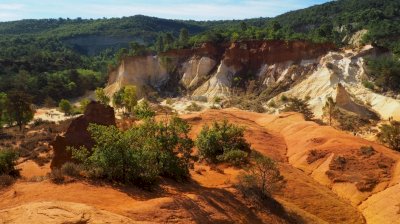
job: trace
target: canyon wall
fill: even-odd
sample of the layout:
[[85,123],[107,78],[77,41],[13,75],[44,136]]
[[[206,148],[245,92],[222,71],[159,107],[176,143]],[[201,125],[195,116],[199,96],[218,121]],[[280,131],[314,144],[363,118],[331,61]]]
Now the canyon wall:
[[148,91],[156,92],[162,97],[190,96],[195,99],[206,99],[211,103],[215,98],[226,99],[239,91],[247,92],[251,82],[259,92],[267,92],[267,102],[262,102],[264,107],[272,113],[279,113],[283,107],[272,108],[267,105],[276,105],[283,96],[307,99],[316,117],[321,118],[327,98],[331,97],[337,101],[339,107],[366,118],[379,119],[377,118],[388,119],[392,117],[396,120],[400,120],[400,95],[395,98],[376,93],[362,85],[368,77],[365,67],[365,57],[374,57],[379,54],[379,50],[371,46],[366,46],[362,49],[350,50],[338,50],[331,44],[317,44],[304,41],[273,41],[247,41],[221,44],[205,43],[201,47],[193,49],[180,49],[168,51],[157,56],[141,56],[125,58],[116,69],[111,72],[106,92],[110,97],[117,91],[127,85],[134,85],[138,87],[139,97],[146,96]]
[[[141,56],[125,58],[115,70],[110,73],[109,84],[106,89],[107,94],[111,96],[122,87],[128,85],[135,85],[140,89],[154,89],[161,93],[168,86],[172,86],[175,90],[182,89],[191,96],[202,97],[212,100],[216,97],[227,98],[231,93],[232,88],[238,86],[245,87],[248,80],[256,80],[267,87],[281,81],[286,78],[296,79],[311,69],[311,65],[316,63],[318,59],[334,48],[333,44],[316,44],[303,41],[246,41],[241,42],[217,44],[205,43],[200,48],[192,49],[171,50],[156,56]],[[284,77],[280,78],[283,73]]]

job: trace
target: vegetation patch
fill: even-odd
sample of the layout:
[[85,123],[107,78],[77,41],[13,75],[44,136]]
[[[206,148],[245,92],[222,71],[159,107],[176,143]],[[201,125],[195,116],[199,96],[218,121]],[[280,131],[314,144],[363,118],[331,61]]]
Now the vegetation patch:
[[186,110],[189,111],[193,112],[197,112],[202,110],[202,107],[196,103],[194,102],[192,102],[188,107],[187,105]]
[[247,162],[247,160],[251,150],[250,145],[244,138],[244,128],[233,124],[227,123],[229,121],[225,120],[221,122],[214,122],[211,127],[207,125],[203,126],[201,131],[196,140],[196,145],[199,150],[199,156],[211,163],[223,162],[227,162],[232,164],[237,165]]
[[326,151],[317,150],[313,149],[315,150],[310,150],[307,158],[307,163],[310,164],[314,163],[316,161],[326,157],[329,153]]
[[388,145],[391,148],[397,151],[400,151],[400,122],[393,121],[389,124],[385,124],[380,127],[380,131],[378,135],[378,139],[383,143]]
[[118,130],[117,128],[112,126],[108,127],[91,124],[88,129],[96,143],[91,152],[84,148],[76,149],[71,149],[74,158],[81,162],[84,168],[84,175],[90,178],[100,178],[115,182],[127,184],[132,184],[142,187],[150,187],[156,184],[159,176],[168,177],[178,181],[185,181],[189,176],[189,168],[192,166],[191,161],[191,155],[193,144],[192,140],[187,135],[191,127],[184,121],[176,117],[172,117],[169,122],[157,122],[153,119],[146,119],[143,124],[136,125],[125,131]]
[[236,186],[243,194],[249,197],[254,197],[267,198],[271,197],[271,194],[277,191],[282,188],[284,183],[284,179],[279,170],[274,160],[270,158],[257,153],[254,153],[252,160],[253,162],[249,167],[246,172],[242,172],[238,177],[238,182]]
[[313,119],[314,117],[314,115],[312,111],[309,106],[308,102],[306,100],[302,100],[297,98],[290,98],[287,100],[288,102],[285,107],[284,111],[290,111],[295,112],[302,113],[305,119],[306,120],[308,121]]

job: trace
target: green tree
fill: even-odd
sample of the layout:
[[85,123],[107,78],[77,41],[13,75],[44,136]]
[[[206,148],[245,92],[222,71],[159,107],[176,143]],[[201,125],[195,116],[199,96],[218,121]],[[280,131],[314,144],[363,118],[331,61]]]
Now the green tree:
[[0,134],[2,131],[2,129],[5,122],[6,116],[6,112],[7,112],[6,108],[8,99],[6,94],[1,92],[0,93]]
[[18,158],[18,154],[15,151],[7,149],[0,149],[0,176],[3,175],[9,175],[13,176],[18,175],[18,171],[15,168],[16,163]]
[[246,22],[242,21],[240,24],[241,31],[244,32],[248,29],[248,26]]
[[165,48],[163,35],[158,35],[156,40],[155,47],[155,48],[158,53],[163,52],[164,52]]
[[71,103],[67,100],[66,99],[62,99],[59,103],[59,109],[66,115],[70,115],[72,112],[73,107],[72,107]]
[[385,124],[380,127],[380,132],[378,135],[379,140],[383,143],[386,144],[391,148],[395,150],[400,151],[400,122],[393,121],[389,124]]
[[333,99],[332,97],[328,97],[324,107],[323,108],[324,114],[326,114],[328,116],[329,122],[330,127],[332,124],[332,119],[335,118],[338,112],[338,108],[336,107],[336,103]]
[[389,90],[400,91],[400,60],[395,57],[382,57],[375,59],[367,59],[367,66],[369,70],[370,75],[372,75],[375,79],[375,83],[385,91]]
[[166,33],[163,39],[164,43],[164,51],[167,50],[173,49],[174,47],[174,43],[175,39],[172,33]]
[[157,122],[153,119],[146,119],[143,123],[136,125],[125,131],[120,130],[114,126],[103,126],[91,124],[88,129],[95,143],[91,154],[86,148],[76,149],[71,149],[74,157],[83,163],[88,172],[95,172],[97,177],[101,178],[105,178],[112,181],[135,184],[141,187],[151,186],[155,184],[159,176],[163,176],[172,178],[176,180],[186,180],[189,176],[189,170],[193,143],[187,134],[190,130],[190,126],[184,121],[174,116],[169,122]]
[[145,46],[140,44],[136,42],[131,42],[130,44],[130,48],[129,55],[132,56],[143,56],[147,54],[147,50]]
[[239,174],[238,179],[238,185],[239,189],[245,194],[253,194],[257,196],[266,197],[270,197],[272,192],[277,191],[282,185],[284,179],[279,170],[274,160],[268,157],[258,154],[257,153],[254,159],[254,164],[249,168],[248,172]]
[[97,88],[95,91],[96,99],[101,103],[105,105],[108,105],[110,103],[110,99],[105,93],[103,88]]
[[211,162],[219,162],[229,160],[229,158],[234,158],[236,161],[238,153],[231,153],[231,151],[241,151],[247,154],[241,154],[245,160],[251,151],[250,146],[247,142],[244,137],[244,128],[238,126],[233,124],[228,123],[225,119],[222,123],[214,122],[210,128],[208,125],[204,125],[196,140],[196,145],[199,150],[200,156]]
[[12,123],[16,122],[20,129],[21,131],[23,127],[23,126],[33,119],[35,111],[32,106],[32,97],[23,92],[19,91],[13,91],[8,94],[7,111],[7,117],[10,123]]
[[86,99],[82,99],[80,102],[80,110],[83,114],[85,111],[87,106],[90,102],[90,100],[85,98]]
[[180,31],[179,40],[180,45],[183,47],[187,47],[189,40],[189,33],[187,29],[186,28],[182,28]]
[[150,106],[148,102],[145,100],[143,100],[135,106],[134,111],[136,117],[140,119],[144,119],[154,117],[156,113],[155,112]]
[[306,120],[308,121],[313,119],[314,115],[312,111],[309,107],[309,103],[304,100],[303,100],[296,98],[289,98],[289,102],[286,105],[284,111],[289,112],[287,111],[299,112],[297,113],[302,113],[305,119]]
[[114,108],[115,106],[117,110],[118,109],[119,109],[123,107],[124,105],[124,88],[121,88],[121,89],[114,93],[113,96],[112,100]]
[[134,111],[134,109],[137,104],[137,90],[136,86],[130,85],[126,86],[125,85],[123,96],[123,102],[125,106],[129,113],[133,113]]

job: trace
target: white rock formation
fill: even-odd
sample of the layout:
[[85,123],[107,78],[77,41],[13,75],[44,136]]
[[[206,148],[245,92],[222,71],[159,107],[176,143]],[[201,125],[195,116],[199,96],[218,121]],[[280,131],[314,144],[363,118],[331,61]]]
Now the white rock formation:
[[156,88],[161,86],[169,79],[169,75],[164,67],[158,57],[147,56],[145,57],[140,57],[128,58],[123,61],[118,68],[116,72],[115,77],[111,85],[107,86],[105,90],[108,96],[112,96],[118,90],[127,85],[134,85],[138,87],[149,86]]
[[375,93],[363,86],[362,81],[362,77],[366,76],[364,67],[365,63],[361,55],[364,55],[364,52],[371,49],[367,47],[359,52],[350,52],[345,53],[331,52],[321,59],[318,66],[318,69],[306,79],[289,90],[280,94],[276,97],[272,99],[277,103],[282,95],[304,99],[310,97],[309,103],[315,115],[320,118],[323,114],[322,109],[328,97],[336,98],[337,87],[339,83],[346,89],[348,93],[365,104],[370,105],[372,110],[378,113],[382,119],[387,119],[392,116],[395,120],[400,120],[400,100],[395,99],[378,94]]
[[233,76],[236,72],[236,70],[232,67],[227,66],[224,61],[222,61],[218,68],[217,72],[207,81],[202,85],[194,91],[193,96],[201,96],[206,97],[209,99],[207,100],[212,100],[216,97],[226,98],[230,95],[231,85]]
[[216,65],[216,61],[208,57],[204,57],[198,58],[199,57],[194,57],[189,61],[183,64],[183,76],[181,80],[182,85],[188,89],[189,89],[198,85],[200,81],[202,81],[210,72],[214,67]]

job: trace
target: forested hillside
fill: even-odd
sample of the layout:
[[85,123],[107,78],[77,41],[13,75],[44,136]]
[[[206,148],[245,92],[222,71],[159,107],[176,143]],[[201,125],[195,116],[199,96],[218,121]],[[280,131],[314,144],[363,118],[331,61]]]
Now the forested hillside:
[[[0,23],[0,92],[8,92],[21,86],[26,86],[26,91],[34,97],[34,103],[43,103],[46,98],[57,101],[63,98],[69,98],[77,95],[76,87],[80,89],[79,94],[105,83],[108,67],[117,65],[119,59],[124,56],[159,52],[175,48],[185,48],[197,46],[206,41],[218,42],[237,41],[255,39],[281,39],[285,40],[304,39],[316,42],[333,42],[340,46],[346,45],[346,40],[356,32],[365,29],[369,32],[362,38],[367,43],[373,43],[390,49],[395,53],[400,54],[400,2],[396,0],[339,0],[301,10],[290,12],[274,18],[259,18],[243,20],[217,21],[186,21],[162,19],[138,15],[130,17],[103,19],[57,19],[25,20]],[[82,80],[95,80],[94,85],[78,86],[77,81]],[[57,93],[47,89],[60,89]]]

